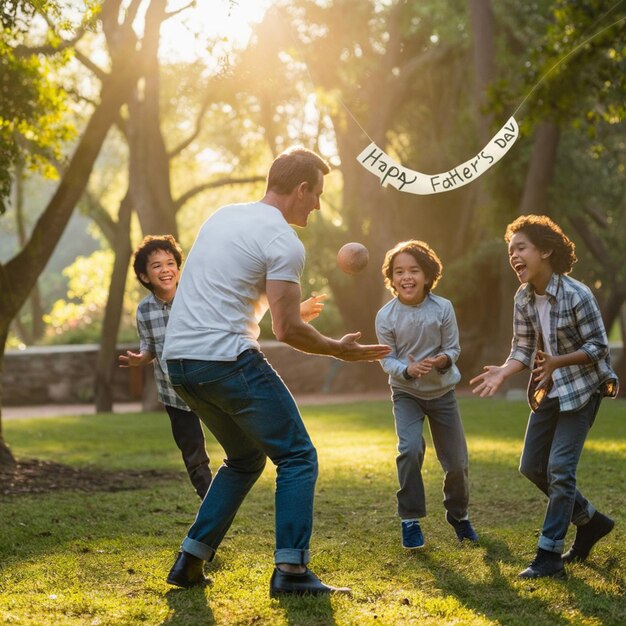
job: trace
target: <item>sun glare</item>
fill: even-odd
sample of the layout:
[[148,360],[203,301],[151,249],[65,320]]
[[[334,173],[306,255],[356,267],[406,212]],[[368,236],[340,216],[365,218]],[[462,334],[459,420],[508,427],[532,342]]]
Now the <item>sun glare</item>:
[[[160,57],[167,62],[187,62],[211,56],[211,52],[207,50],[207,41],[219,39],[223,48],[227,49],[244,46],[250,37],[252,24],[260,21],[272,0],[199,0],[195,8],[185,10],[165,22],[161,29],[161,44]],[[175,0],[168,3],[168,12],[173,12],[188,4],[188,0]]]

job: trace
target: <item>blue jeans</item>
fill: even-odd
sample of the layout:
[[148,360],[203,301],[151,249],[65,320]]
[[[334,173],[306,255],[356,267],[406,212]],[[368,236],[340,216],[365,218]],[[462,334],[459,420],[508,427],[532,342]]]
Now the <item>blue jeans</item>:
[[428,400],[418,398],[406,392],[393,389],[393,409],[398,439],[398,454],[396,461],[399,484],[399,489],[397,493],[398,513],[401,519],[421,518],[426,515],[425,489],[421,472],[425,453],[425,442],[423,435],[425,417],[428,417],[431,434],[437,457],[444,471],[443,491],[444,495],[444,508],[457,520],[466,518],[469,498],[468,457],[466,441],[454,390],[450,391],[438,398]]
[[538,547],[545,550],[559,553],[563,552],[565,538],[570,522],[579,525],[587,523],[595,512],[595,507],[576,489],[576,471],[586,437],[595,419],[601,400],[600,393],[595,393],[587,404],[578,410],[566,412],[560,411],[558,398],[544,398],[535,412],[531,412],[528,423],[520,463],[520,472],[548,496],[548,503]]
[[314,490],[318,472],[317,454],[304,425],[294,400],[286,386],[261,353],[255,350],[246,350],[234,361],[226,362],[179,359],[167,361],[168,373],[175,390],[206,425],[224,449],[227,458],[217,472],[182,545],[183,550],[203,560],[211,560],[232,522],[243,500],[264,469],[267,456],[277,467],[275,501],[276,563],[307,564],[309,560],[309,544],[312,528]]

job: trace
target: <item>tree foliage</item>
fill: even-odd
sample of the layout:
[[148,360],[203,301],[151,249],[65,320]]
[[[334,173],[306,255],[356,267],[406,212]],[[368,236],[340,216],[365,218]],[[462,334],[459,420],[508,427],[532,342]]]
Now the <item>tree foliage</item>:
[[61,144],[72,138],[73,133],[64,115],[66,111],[66,94],[48,78],[64,62],[65,58],[52,59],[35,55],[18,55],[6,36],[0,40],[0,211],[4,212],[6,200],[10,193],[12,178],[12,167],[18,162],[28,168],[36,169],[49,176],[54,176],[55,172],[48,161],[61,158]]

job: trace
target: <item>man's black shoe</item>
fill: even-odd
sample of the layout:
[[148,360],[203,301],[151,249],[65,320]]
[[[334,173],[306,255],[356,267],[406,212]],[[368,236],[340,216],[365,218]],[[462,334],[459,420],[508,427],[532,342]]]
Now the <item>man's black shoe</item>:
[[304,573],[289,573],[282,571],[276,566],[272,575],[270,583],[270,596],[272,598],[283,595],[318,595],[336,593],[349,593],[352,591],[348,588],[336,588],[324,584],[320,580],[314,573],[307,569]]
[[544,550],[539,547],[536,557],[530,565],[518,575],[519,578],[526,579],[533,579],[545,577],[560,578],[565,578],[565,572],[562,559],[561,554]]
[[207,580],[203,573],[203,567],[204,561],[184,551],[180,551],[175,562],[170,571],[166,580],[169,584],[185,588],[189,588],[206,584]]
[[584,561],[588,556],[593,546],[602,538],[611,532],[615,524],[612,519],[596,511],[588,523],[577,527],[575,540],[571,548],[562,556],[562,560],[567,563]]

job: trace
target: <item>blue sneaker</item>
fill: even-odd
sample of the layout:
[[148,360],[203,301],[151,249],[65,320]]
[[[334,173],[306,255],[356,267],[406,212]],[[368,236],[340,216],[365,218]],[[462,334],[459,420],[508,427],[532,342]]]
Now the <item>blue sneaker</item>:
[[418,520],[408,520],[406,521],[402,521],[402,547],[409,549],[418,549],[424,547],[425,543],[422,531]]
[[468,519],[464,520],[457,520],[451,516],[449,512],[446,512],[446,521],[453,526],[458,539],[461,543],[465,538],[471,542],[478,542],[479,538]]

